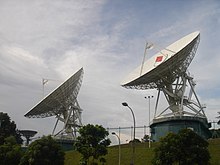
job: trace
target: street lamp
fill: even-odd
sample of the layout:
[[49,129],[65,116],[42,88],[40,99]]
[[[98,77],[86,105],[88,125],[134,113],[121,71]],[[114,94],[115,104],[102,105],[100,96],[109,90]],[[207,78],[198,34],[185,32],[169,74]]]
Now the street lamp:
[[132,152],[132,160],[131,165],[134,165],[134,161],[135,147],[135,118],[134,113],[131,107],[125,102],[123,102],[122,105],[129,108],[132,114],[134,123],[134,131],[133,136],[132,149],[133,149]]
[[148,96],[144,98],[147,99],[148,97],[149,101],[149,148],[151,148],[151,141],[150,143],[151,139],[150,126],[150,99],[154,97],[152,96]]
[[120,137],[114,132],[112,132],[112,135],[114,135],[118,138],[119,146],[119,159],[118,157],[119,161],[118,159],[119,163],[118,161],[119,165],[120,165],[121,157],[121,152],[120,141]]

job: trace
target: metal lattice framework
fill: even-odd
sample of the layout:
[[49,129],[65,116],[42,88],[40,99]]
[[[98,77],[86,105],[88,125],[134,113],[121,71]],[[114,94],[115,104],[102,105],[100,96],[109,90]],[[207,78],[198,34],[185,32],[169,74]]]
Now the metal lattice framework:
[[[30,118],[44,118],[52,116],[56,116],[57,120],[52,133],[55,137],[59,137],[62,136],[62,138],[73,139],[76,137],[76,134],[79,127],[82,126],[81,117],[82,110],[79,105],[77,100],[77,96],[79,92],[81,86],[83,75],[83,68],[80,69],[80,70],[73,75],[71,77],[58,87],[41,101],[35,106],[26,114],[23,116]],[[63,128],[56,133],[55,132],[59,121],[63,123],[65,123],[64,124]]]
[[[180,76],[176,77],[175,81],[171,84],[164,85],[162,88],[158,88],[158,95],[155,108],[155,114],[154,119],[158,119],[162,117],[183,116],[185,115],[190,116],[198,117],[202,118],[206,118],[204,111],[205,106],[201,104],[196,94],[195,89],[196,84],[191,76],[186,72]],[[168,107],[158,114],[157,113],[157,109],[161,90],[163,92],[167,101],[169,105]],[[189,90],[186,90],[188,86]]]

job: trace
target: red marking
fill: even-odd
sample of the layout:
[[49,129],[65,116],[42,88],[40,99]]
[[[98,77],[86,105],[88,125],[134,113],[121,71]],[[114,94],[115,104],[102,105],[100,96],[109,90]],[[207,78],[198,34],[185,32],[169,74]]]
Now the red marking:
[[156,62],[161,62],[163,60],[163,56],[159,56],[156,58]]

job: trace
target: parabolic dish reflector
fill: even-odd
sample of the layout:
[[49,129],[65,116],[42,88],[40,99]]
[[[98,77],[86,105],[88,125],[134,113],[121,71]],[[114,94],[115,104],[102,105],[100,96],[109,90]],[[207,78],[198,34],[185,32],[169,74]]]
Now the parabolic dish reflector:
[[80,69],[80,70],[73,75],[63,83],[59,86],[52,92],[48,95],[35,106],[27,113],[23,116],[30,118],[43,118],[53,116],[60,114],[67,109],[68,109],[67,105],[71,105],[72,100],[76,100],[79,90],[81,86],[83,73],[83,68]]
[[19,130],[20,133],[24,136],[28,138],[35,136],[36,133],[37,135],[37,131],[29,130]]
[[124,87],[128,88],[141,89],[145,89],[158,88],[159,85],[160,87],[161,81],[173,80],[177,77],[176,76],[180,74],[185,73],[194,56],[197,49],[200,38],[200,32],[196,31],[184,37],[170,45],[153,56],[148,60],[141,66],[137,67],[134,71],[129,74],[121,84]]

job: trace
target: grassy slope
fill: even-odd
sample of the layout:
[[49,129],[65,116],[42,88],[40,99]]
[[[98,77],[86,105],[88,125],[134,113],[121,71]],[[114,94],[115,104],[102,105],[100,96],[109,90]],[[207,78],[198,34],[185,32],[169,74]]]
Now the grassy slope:
[[210,160],[211,165],[220,165],[220,138],[216,139],[209,140],[209,150],[211,158],[211,162]]
[[[150,165],[154,154],[153,149],[154,148],[156,144],[153,144],[151,149],[148,148],[148,144],[145,144],[141,143],[143,144],[138,144],[136,145],[135,156],[135,164],[140,165]],[[220,139],[212,139],[214,140],[209,140],[209,149],[211,157],[211,159],[210,163],[213,165],[220,165]],[[108,147],[108,155],[107,155],[104,157],[108,160],[107,161],[106,165],[117,165],[118,163],[118,146]],[[121,165],[126,165],[130,164],[132,150],[130,145],[122,145],[121,148]],[[79,163],[81,156],[78,152],[74,151],[68,151],[70,152],[66,152],[65,161],[65,165],[79,165]]]

